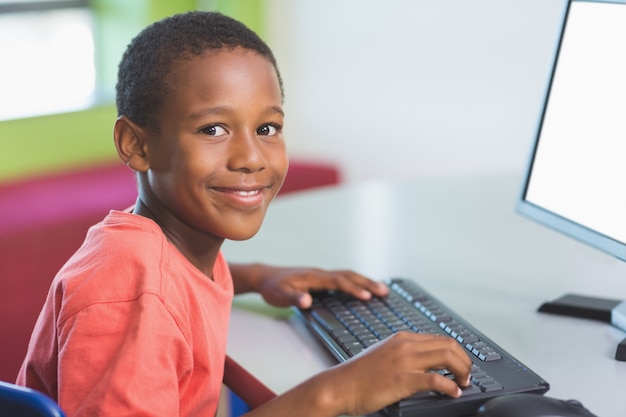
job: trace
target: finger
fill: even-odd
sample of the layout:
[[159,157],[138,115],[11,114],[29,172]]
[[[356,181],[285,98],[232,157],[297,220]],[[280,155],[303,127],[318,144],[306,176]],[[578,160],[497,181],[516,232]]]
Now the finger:
[[302,304],[306,304],[307,300],[303,297],[305,293],[308,294],[306,288],[300,288],[290,285],[285,285],[278,287],[267,285],[260,290],[261,294],[266,302],[271,305],[278,307],[298,306]]
[[[469,356],[463,347],[454,339],[449,336],[417,334],[407,332],[404,334],[399,334],[393,336],[403,336],[397,341],[410,351],[403,351],[413,359],[415,368],[422,371],[446,369],[454,374],[456,383],[460,386],[464,387],[469,385],[470,371],[472,362]],[[408,341],[408,344],[403,344]]]
[[360,274],[351,271],[347,271],[343,273],[345,274],[349,281],[364,289],[374,295],[379,296],[386,296],[389,291],[387,285],[382,282],[372,280]]
[[313,291],[324,290],[336,290],[345,292],[354,295],[359,296],[359,298],[367,298],[371,297],[371,293],[360,286],[349,282],[346,276],[347,273],[342,271],[329,271],[313,270],[315,271],[310,271],[305,275],[301,276],[299,280],[290,284],[303,290]]
[[295,306],[304,309],[308,309],[313,304],[313,299],[311,295],[306,291],[301,291],[297,289],[285,289],[283,294],[283,298],[285,299],[286,306]]
[[[448,374],[439,373],[439,369],[445,369],[450,370],[450,365],[440,368],[437,364],[426,368],[430,369],[425,371],[420,366],[416,366],[410,376],[411,384],[411,388],[414,392],[427,390],[434,391],[447,395],[453,398],[459,397],[462,393],[461,386],[456,379],[451,379]],[[436,351],[423,353],[419,359],[421,365],[425,365],[429,362],[434,363],[438,363],[441,353]]]
[[345,282],[351,285],[356,285],[358,288],[363,289],[368,292],[371,297],[371,295],[382,296],[386,296],[389,291],[388,287],[382,282],[374,281],[364,276],[354,272],[350,271],[345,271],[344,273],[347,280]]
[[280,307],[285,307],[294,306],[305,309],[309,308],[312,304],[312,297],[308,292],[290,288],[291,289],[285,289],[279,294],[275,294],[271,297],[265,297],[268,302],[273,305]]
[[459,386],[456,382],[440,374],[436,373],[429,373],[426,379],[428,385],[427,389],[441,393],[453,398],[457,398],[462,395],[462,391]]
[[425,361],[431,367],[428,369],[447,369],[455,376],[454,381],[458,386],[465,387],[470,384],[470,373],[472,362],[466,351],[454,339],[444,336],[439,336],[429,340],[420,346],[420,350],[428,355]]
[[445,369],[454,375],[454,382],[460,387],[466,387],[470,385],[470,380],[471,360],[468,361],[469,358],[465,352],[460,353],[451,352],[449,357],[445,357],[445,365],[435,369]]
[[352,271],[331,271],[329,277],[330,281],[324,280],[325,284],[332,286],[332,289],[336,289],[364,300],[370,299],[373,295],[380,296],[384,296],[388,294],[388,288],[384,283],[374,281],[359,274]]
[[296,302],[292,303],[296,306],[302,309],[307,309],[311,307],[313,302],[312,296],[308,293],[300,293],[297,297]]

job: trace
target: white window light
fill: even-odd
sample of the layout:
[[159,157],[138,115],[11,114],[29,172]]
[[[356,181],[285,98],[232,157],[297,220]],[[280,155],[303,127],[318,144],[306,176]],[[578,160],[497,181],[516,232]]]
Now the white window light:
[[67,7],[72,4],[82,4],[87,2],[60,2],[0,1],[0,120],[19,118],[84,109],[93,104],[96,85],[92,15],[88,7]]

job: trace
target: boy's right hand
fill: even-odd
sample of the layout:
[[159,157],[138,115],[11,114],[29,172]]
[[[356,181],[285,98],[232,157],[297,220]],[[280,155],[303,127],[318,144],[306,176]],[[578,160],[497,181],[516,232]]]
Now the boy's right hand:
[[[461,387],[469,386],[471,360],[461,345],[450,337],[435,335],[417,334],[406,332],[399,332],[371,347],[349,360],[326,371],[323,377],[330,388],[328,392],[331,408],[338,405],[340,414],[357,415],[371,413],[420,391],[436,391],[455,398],[461,395]],[[450,379],[431,370],[447,369],[455,375],[455,380]]]

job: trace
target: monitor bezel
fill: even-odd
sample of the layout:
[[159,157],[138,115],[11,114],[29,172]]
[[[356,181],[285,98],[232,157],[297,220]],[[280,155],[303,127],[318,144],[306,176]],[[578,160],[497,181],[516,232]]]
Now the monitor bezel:
[[558,38],[555,52],[543,99],[543,103],[528,161],[524,174],[521,192],[516,207],[517,212],[527,218],[588,245],[605,252],[621,260],[626,261],[626,243],[618,241],[606,235],[564,217],[526,200],[525,196],[529,185],[536,153],[541,136],[544,120],[548,106],[552,85],[559,61],[560,52],[567,26],[567,21],[572,3],[611,3],[626,4],[626,0],[569,0],[564,9],[561,28]]

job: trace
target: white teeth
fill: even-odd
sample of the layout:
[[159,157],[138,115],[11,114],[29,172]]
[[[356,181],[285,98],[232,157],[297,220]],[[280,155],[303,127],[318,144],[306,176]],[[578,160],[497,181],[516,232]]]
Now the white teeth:
[[255,195],[259,193],[259,190],[256,190],[252,191],[237,191],[238,194],[244,196],[250,196]]

